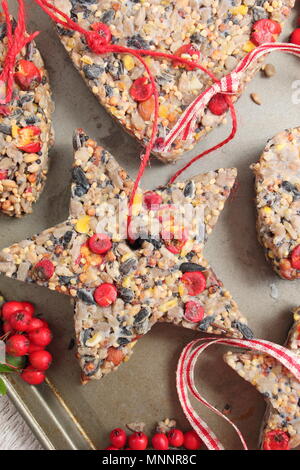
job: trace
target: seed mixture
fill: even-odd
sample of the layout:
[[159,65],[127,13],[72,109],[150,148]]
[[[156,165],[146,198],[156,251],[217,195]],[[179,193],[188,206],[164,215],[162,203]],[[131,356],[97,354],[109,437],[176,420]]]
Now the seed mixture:
[[258,163],[251,166],[255,176],[256,201],[257,213],[257,228],[258,238],[264,249],[266,258],[272,265],[274,269],[282,278],[291,280],[300,277],[300,160],[299,156],[300,144],[300,127],[281,132],[269,141]]
[[[271,2],[260,0],[121,0],[52,0],[53,4],[69,16],[82,27],[89,30],[93,24],[101,22],[106,24],[110,29],[113,43],[137,49],[150,49],[178,55],[184,58],[197,61],[220,78],[234,69],[240,59],[262,42],[274,41],[282,30],[280,26],[288,16],[295,0],[275,0]],[[142,100],[131,93],[132,87],[142,76],[146,79],[144,68],[132,55],[109,54],[101,56],[90,51],[83,36],[78,33],[58,26],[58,32],[62,42],[79,72],[100,102],[113,117],[142,143],[146,144],[150,139],[154,106],[154,99],[139,80],[138,84],[143,87],[144,94]],[[212,83],[208,75],[199,70],[190,70],[173,62],[147,57],[146,61],[155,77],[159,92],[159,126],[158,137],[154,153],[165,162],[175,161],[183,152],[190,150],[211,130],[224,121],[228,107],[217,115],[208,108],[198,122],[191,138],[187,141],[177,140],[170,151],[164,154],[159,149],[166,136],[189,104]],[[256,63],[247,73],[243,85],[250,80],[262,63]],[[266,27],[265,20],[272,20]]]
[[[269,356],[252,352],[241,354],[237,353],[227,352],[224,357],[226,363],[235,370],[238,374],[257,388],[263,395],[266,399],[268,406],[261,437],[261,444],[264,449],[271,448],[275,449],[275,446],[281,445],[291,449],[300,445],[300,384],[290,372],[273,358]],[[298,356],[300,356],[300,306],[293,311],[294,317],[294,323],[288,337],[286,347],[291,350]]]
[[[40,54],[34,42],[30,42],[23,50],[17,59],[16,71],[14,75],[14,86],[12,100],[6,105],[0,105],[0,210],[7,215],[19,217],[32,211],[32,205],[39,197],[44,186],[48,169],[48,151],[53,142],[53,132],[51,122],[51,117],[53,106],[47,72]],[[2,67],[7,49],[6,24],[2,12],[0,18],[0,63]],[[3,81],[0,85],[0,97],[5,98],[6,87]]]
[[[137,227],[135,240],[130,242],[119,235],[120,221],[113,229],[108,215],[104,216],[102,209],[105,204],[109,204],[110,210],[119,214],[119,203],[125,202],[126,208],[134,183],[108,152],[79,130],[74,135],[75,160],[72,172],[73,177],[70,216],[68,220],[33,237],[4,249],[0,253],[0,271],[10,277],[23,281],[32,282],[71,296],[75,301],[75,325],[79,361],[83,372],[82,380],[99,379],[128,359],[138,338],[147,333],[158,320],[205,332],[251,338],[252,333],[232,297],[215,274],[203,254],[204,243],[214,227],[234,184],[236,176],[236,169],[221,169],[200,175],[188,181],[174,184],[143,193],[139,190],[135,197],[132,215],[134,222],[140,213],[148,228],[161,221],[159,234],[152,239]],[[176,225],[175,214],[183,210],[187,202],[193,208],[203,208],[198,219],[191,222],[199,229],[190,237]],[[103,233],[103,220],[108,220],[108,225]],[[170,217],[163,217],[169,211]]]

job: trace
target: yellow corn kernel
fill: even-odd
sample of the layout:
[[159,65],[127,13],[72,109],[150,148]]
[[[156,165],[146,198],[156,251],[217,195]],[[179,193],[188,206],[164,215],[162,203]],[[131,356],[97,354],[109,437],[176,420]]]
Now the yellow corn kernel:
[[251,52],[256,47],[254,43],[250,40],[246,42],[243,46],[243,51],[246,52]]
[[143,197],[141,192],[137,193],[136,193],[133,200],[132,213],[133,216],[137,216],[139,213],[142,206]]
[[159,108],[159,117],[164,118],[164,119],[168,117],[169,112],[169,108],[165,105],[160,105]]
[[121,261],[122,263],[128,260],[131,256],[131,252],[127,252],[129,253],[126,253],[122,256]]
[[124,66],[128,71],[132,70],[135,66],[135,62],[133,57],[129,55],[125,55],[123,58],[123,62]]
[[86,215],[77,220],[77,222],[75,226],[75,230],[79,233],[88,233],[90,229],[90,217]]
[[285,144],[277,144],[275,147],[276,150],[281,151],[285,146]]
[[131,281],[130,277],[128,276],[126,277],[125,277],[122,283],[122,285],[125,289],[126,288],[130,287]]
[[270,249],[268,252],[268,256],[270,259],[274,259],[274,255]]
[[82,56],[80,60],[84,63],[90,65],[92,65],[93,64],[93,60],[89,57],[85,55],[83,56]]
[[264,206],[261,210],[262,211],[264,215],[268,215],[272,213],[272,209],[268,206]]
[[18,133],[19,127],[15,124],[13,124],[11,128],[12,137],[15,138],[19,137],[18,136]]
[[181,297],[183,297],[185,295],[186,291],[186,289],[184,285],[182,284],[180,284],[178,288],[178,292]]
[[294,321],[299,321],[300,319],[300,315],[297,311],[295,314],[294,312]]
[[101,332],[99,331],[98,331],[90,338],[85,343],[87,347],[93,347],[97,345],[102,340],[103,336]]
[[231,8],[231,13],[234,15],[243,15],[243,16],[247,14],[248,10],[248,7],[245,5],[241,5],[237,7],[236,7],[232,9]]
[[159,310],[162,312],[166,312],[177,305],[178,304],[178,300],[177,299],[173,299],[159,306]]

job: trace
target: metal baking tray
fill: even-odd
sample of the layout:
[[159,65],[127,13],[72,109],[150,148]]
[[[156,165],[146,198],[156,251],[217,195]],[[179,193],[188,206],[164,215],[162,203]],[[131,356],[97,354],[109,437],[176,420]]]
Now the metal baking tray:
[[[183,428],[188,427],[178,402],[175,384],[175,371],[180,352],[186,343],[198,335],[193,332],[166,324],[158,325],[139,342],[131,359],[116,372],[97,382],[82,386],[79,379],[80,372],[75,357],[75,350],[68,347],[73,336],[73,310],[67,297],[44,289],[1,277],[0,290],[7,299],[31,300],[53,327],[54,339],[50,349],[54,356],[54,364],[49,370],[47,383],[37,387],[31,387],[12,376],[6,379],[9,395],[46,449],[100,449],[107,445],[109,431],[114,427],[138,420],[146,422],[149,431],[159,420],[167,417],[175,418]],[[290,309],[299,304],[299,281],[291,282],[280,280],[266,263],[256,237],[253,180],[249,165],[257,160],[268,139],[283,129],[299,125],[300,104],[292,103],[293,83],[299,80],[299,58],[277,53],[269,57],[266,61],[275,65],[277,72],[270,80],[258,74],[237,104],[239,129],[236,139],[223,149],[203,159],[187,171],[185,177],[221,167],[237,166],[240,188],[234,200],[228,202],[216,228],[208,241],[206,255],[217,273],[231,292],[246,316],[256,336],[283,343],[291,323]],[[56,107],[54,123],[56,134],[55,146],[51,151],[51,166],[46,187],[32,214],[20,220],[0,217],[0,246],[4,247],[63,221],[68,215],[70,170],[72,159],[72,135],[74,128],[81,127],[110,151],[133,177],[137,172],[140,150],[136,142],[116,125],[97,102],[71,64],[55,33],[50,21],[33,2],[27,1],[30,31],[37,29],[43,31],[36,40],[49,71]],[[265,406],[262,397],[222,362],[223,347],[217,347],[202,358],[196,372],[197,382],[205,396],[222,411],[226,403],[232,408],[230,416],[240,428],[252,449],[256,447]],[[175,165],[165,166],[153,158],[143,180],[143,187],[149,189],[166,182],[173,173],[193,156],[217,142],[229,133],[229,126],[225,126],[212,133],[191,152]],[[213,428],[227,449],[238,449],[240,445],[232,429],[219,418],[197,405],[197,409]],[[299,6],[286,28],[283,38],[287,38],[299,13]],[[251,101],[249,95],[252,91],[261,95],[262,105],[258,106]],[[278,289],[278,299],[271,298],[271,285]]]

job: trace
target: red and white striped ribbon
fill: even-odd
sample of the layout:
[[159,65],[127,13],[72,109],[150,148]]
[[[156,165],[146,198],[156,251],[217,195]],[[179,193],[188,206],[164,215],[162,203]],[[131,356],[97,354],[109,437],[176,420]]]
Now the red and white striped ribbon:
[[296,379],[300,382],[300,358],[291,351],[284,347],[268,341],[255,339],[250,340],[223,338],[218,339],[214,338],[202,338],[191,342],[186,346],[182,352],[177,366],[176,383],[179,400],[186,417],[193,428],[209,450],[225,450],[217,437],[207,424],[198,414],[191,405],[188,394],[190,392],[198,401],[223,418],[235,429],[242,443],[244,450],[248,450],[244,437],[236,425],[226,416],[202,397],[195,386],[194,375],[194,370],[196,362],[202,352],[208,347],[215,344],[219,344],[228,345],[245,349],[251,349],[261,353],[269,355],[278,361],[293,374]]
[[194,130],[197,122],[211,99],[215,95],[219,93],[226,94],[235,94],[240,91],[241,81],[245,72],[253,63],[265,55],[275,51],[280,51],[300,56],[300,46],[292,43],[266,43],[259,46],[245,56],[231,73],[225,76],[220,80],[216,82],[197,97],[186,109],[173,128],[166,137],[162,148],[162,152],[167,153],[170,149],[170,147],[174,141],[180,138],[186,140],[190,137]]

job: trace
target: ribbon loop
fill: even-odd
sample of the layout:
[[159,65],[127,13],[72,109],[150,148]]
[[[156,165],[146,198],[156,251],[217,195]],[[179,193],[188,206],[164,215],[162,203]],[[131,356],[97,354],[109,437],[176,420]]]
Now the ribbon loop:
[[202,338],[191,342],[186,346],[182,352],[177,366],[176,383],[178,396],[185,415],[192,426],[209,450],[224,450],[224,448],[216,436],[203,419],[202,420],[191,405],[188,395],[188,391],[193,395],[196,400],[227,421],[233,427],[241,441],[244,450],[248,450],[244,437],[236,425],[231,420],[215,407],[212,405],[200,394],[195,385],[194,374],[195,366],[200,354],[210,346],[217,344],[228,345],[245,349],[251,349],[270,356],[279,361],[300,383],[300,358],[290,350],[282,346],[276,344],[269,341],[256,339],[250,340],[223,338],[218,339],[214,338]]

